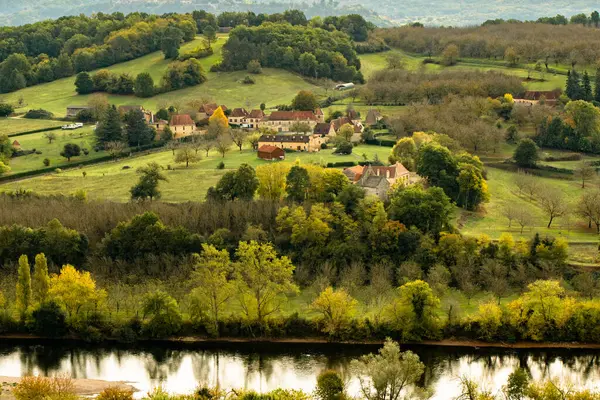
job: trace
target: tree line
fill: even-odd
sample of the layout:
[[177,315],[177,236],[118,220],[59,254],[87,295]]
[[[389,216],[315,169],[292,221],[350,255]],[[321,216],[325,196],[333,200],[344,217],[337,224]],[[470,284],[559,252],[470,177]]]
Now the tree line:
[[459,96],[491,97],[495,98],[508,93],[515,95],[522,94],[525,90],[520,78],[496,72],[462,71],[445,71],[438,73],[413,72],[398,68],[390,68],[375,72],[364,87],[360,89],[361,97],[369,104],[406,105],[413,103],[424,101],[435,104],[442,102],[445,97],[452,94]]
[[589,29],[579,24],[557,25],[530,23],[506,23],[472,27],[416,27],[408,26],[377,30],[376,35],[384,39],[387,44],[408,52],[422,54],[430,57],[442,55],[445,50],[453,46],[457,57],[482,58],[507,61],[511,63],[526,62],[531,63],[540,62],[548,71],[553,64],[568,64],[573,66],[577,64],[594,65],[600,58],[599,48],[600,38],[600,30]]
[[162,78],[159,86],[156,86],[152,77],[149,73],[143,72],[139,74],[134,78],[126,73],[117,74],[107,70],[101,70],[93,74],[86,72],[81,72],[76,76],[75,83],[75,87],[78,94],[87,94],[95,92],[105,92],[113,94],[129,95],[134,94],[138,97],[151,97],[157,94],[171,91],[197,85],[206,81],[206,74],[200,62],[195,58],[189,58],[184,61],[174,61],[169,64]]
[[332,32],[319,28],[314,28],[309,26],[267,23],[257,27],[239,26],[231,31],[229,38],[223,48],[223,61],[212,68],[219,70],[244,70],[252,60],[258,60],[261,66],[289,69],[310,77],[329,78],[340,81],[355,82],[365,82],[360,69],[360,61],[349,37],[344,33],[336,30]]
[[5,57],[0,65],[0,92],[10,92],[29,86],[70,76],[75,73],[108,66],[135,58],[161,49],[166,52],[179,48],[180,42],[192,40],[196,34],[196,26],[189,15],[172,14],[164,18],[154,16],[135,14],[128,16],[124,22],[111,22],[120,15],[105,18],[101,13],[94,18],[82,17],[70,17],[54,21],[47,21],[23,27],[0,30],[0,36],[11,50]]

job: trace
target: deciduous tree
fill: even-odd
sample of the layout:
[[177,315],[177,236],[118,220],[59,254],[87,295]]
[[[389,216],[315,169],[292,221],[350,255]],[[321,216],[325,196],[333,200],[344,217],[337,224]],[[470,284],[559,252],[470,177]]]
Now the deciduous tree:
[[219,322],[221,314],[224,310],[227,303],[235,293],[235,288],[228,278],[233,269],[227,249],[218,250],[212,245],[203,244],[203,250],[200,256],[197,257],[194,271],[192,274],[192,280],[196,287],[191,292],[192,303],[195,315],[200,315],[202,311],[207,313],[209,317],[211,334],[219,336]]
[[323,326],[322,330],[326,333],[332,336],[340,335],[349,325],[356,312],[356,308],[359,303],[347,293],[345,289],[334,290],[331,286],[320,292],[320,295],[311,303],[311,308],[320,314]]
[[424,371],[424,365],[420,361],[417,355],[409,351],[401,352],[397,343],[387,339],[384,345],[376,355],[372,354],[364,356],[357,360],[353,360],[351,365],[356,372],[359,380],[361,393],[368,400],[398,400],[403,390],[412,385],[416,384],[421,377]]
[[289,259],[285,256],[279,257],[271,244],[260,244],[254,241],[248,242],[241,241],[236,252],[238,260],[236,267],[236,283],[238,290],[238,297],[243,311],[248,319],[263,324],[268,317],[279,310],[286,293],[294,292],[298,290],[294,284],[292,278],[294,267]]

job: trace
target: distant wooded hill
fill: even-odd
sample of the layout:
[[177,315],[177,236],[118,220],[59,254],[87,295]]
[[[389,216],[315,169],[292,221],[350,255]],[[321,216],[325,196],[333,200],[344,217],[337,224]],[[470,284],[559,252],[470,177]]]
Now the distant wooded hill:
[[352,0],[340,1],[328,0],[309,2],[255,0],[251,2],[243,1],[216,1],[212,2],[196,0],[189,1],[179,0],[53,0],[24,0],[17,2],[6,0],[0,0],[0,25],[18,25],[66,15],[91,14],[97,12],[111,13],[116,12],[128,13],[138,11],[159,14],[170,12],[189,12],[200,9],[215,13],[226,11],[252,11],[256,13],[277,13],[293,8],[302,10],[309,17],[319,15],[324,16],[357,13],[380,26],[398,25],[418,21],[428,25],[470,25],[479,24],[486,20],[500,18],[506,19],[535,20],[539,17],[560,14],[569,16],[581,13],[589,14],[597,3],[591,0],[534,0],[493,2],[478,0],[467,0],[459,2],[444,0],[430,0],[424,8],[422,0],[407,0],[400,2],[393,0]]

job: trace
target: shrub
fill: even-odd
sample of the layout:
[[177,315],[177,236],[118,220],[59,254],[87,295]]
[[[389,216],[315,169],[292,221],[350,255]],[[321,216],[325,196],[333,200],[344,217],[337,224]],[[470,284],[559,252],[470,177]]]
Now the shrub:
[[78,112],[75,118],[77,121],[84,122],[90,122],[95,120],[94,115],[92,111],[90,110],[85,109]]
[[338,144],[334,152],[334,153],[338,154],[342,154],[346,155],[351,154],[353,150],[353,146],[351,142],[350,142],[345,141]]
[[225,168],[225,165],[223,161],[222,161],[217,165],[217,169],[222,170]]
[[54,377],[50,378],[46,377],[26,376],[17,384],[13,390],[13,394],[17,400],[77,400],[78,398],[74,392],[73,382],[68,378]]
[[23,117],[29,119],[50,119],[53,117],[53,113],[50,112],[46,110],[40,109],[36,109],[34,110],[30,110],[26,113],[25,113]]
[[245,84],[255,84],[255,82],[254,78],[253,78],[248,75],[243,79],[242,83]]
[[327,148],[327,143],[322,143],[320,147],[322,150],[328,149]]
[[41,304],[31,313],[32,321],[30,325],[30,328],[33,333],[46,336],[57,337],[64,335],[67,331],[66,317],[67,317],[65,312],[58,303],[52,300]]
[[258,74],[262,73],[262,68],[260,62],[257,60],[250,60],[247,66],[247,71],[250,73],[254,74]]
[[156,291],[145,296],[143,303],[143,312],[144,318],[150,317],[143,328],[145,334],[151,337],[158,338],[167,337],[177,333],[181,328],[182,322],[182,318],[177,301],[167,294],[161,291]]
[[343,398],[344,388],[344,384],[341,378],[337,372],[332,370],[327,370],[320,373],[317,378],[317,382],[315,392],[317,397],[321,400],[338,400]]
[[7,103],[0,103],[0,117],[6,117],[10,115],[14,112],[14,107],[11,105]]
[[133,390],[119,387],[115,386],[116,387],[110,387],[100,392],[96,398],[96,400],[133,400]]

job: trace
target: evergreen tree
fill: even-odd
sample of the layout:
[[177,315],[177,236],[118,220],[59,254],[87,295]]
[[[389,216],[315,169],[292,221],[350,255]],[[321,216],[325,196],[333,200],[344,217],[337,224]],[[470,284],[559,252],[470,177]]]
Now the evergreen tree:
[[594,100],[600,102],[600,69],[599,67],[596,71],[595,81],[595,85]]
[[573,70],[568,71],[566,87],[566,95],[572,100],[577,100],[581,99],[582,95],[582,90],[580,82],[579,74],[573,69]]
[[121,118],[116,108],[113,104],[102,117],[101,117],[95,132],[96,138],[99,144],[104,145],[109,142],[122,141],[123,139],[123,133],[121,123]]
[[125,131],[126,139],[130,147],[131,146],[137,146],[137,147],[151,143],[154,138],[155,133],[152,127],[148,126],[144,115],[141,110],[130,110],[125,116]]
[[593,95],[592,88],[589,76],[586,70],[583,75],[582,81],[582,85],[581,89],[582,93],[582,99],[586,101],[590,101],[593,99]]
[[19,259],[18,274],[18,278],[16,286],[16,303],[19,314],[22,321],[25,319],[28,308],[31,306],[32,300],[31,274],[27,255],[22,255]]
[[44,254],[43,253],[36,255],[35,260],[34,273],[32,282],[33,296],[36,302],[42,303],[46,300],[48,293],[50,281],[48,270],[47,260]]

